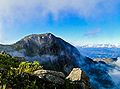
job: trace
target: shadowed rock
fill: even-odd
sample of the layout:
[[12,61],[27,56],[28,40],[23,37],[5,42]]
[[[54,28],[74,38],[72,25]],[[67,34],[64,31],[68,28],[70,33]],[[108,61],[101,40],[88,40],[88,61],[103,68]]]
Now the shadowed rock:
[[39,78],[52,83],[63,85],[65,82],[65,75],[61,72],[54,71],[50,70],[38,70],[36,71],[32,74],[39,77]]

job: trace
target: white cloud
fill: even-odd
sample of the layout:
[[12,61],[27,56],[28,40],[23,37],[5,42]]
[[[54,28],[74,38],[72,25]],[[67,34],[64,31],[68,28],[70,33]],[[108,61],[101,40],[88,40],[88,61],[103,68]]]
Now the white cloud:
[[3,42],[4,38],[3,35],[4,37],[2,25],[0,22],[0,42]]
[[116,4],[120,3],[119,2],[119,0],[108,0],[110,1],[106,0],[0,0],[0,17],[3,21],[3,19],[6,20],[20,19],[24,20],[32,18],[44,16],[48,14],[49,13],[50,13],[56,18],[58,18],[60,13],[60,12],[64,11],[68,11],[68,10],[75,13],[79,16],[84,16],[82,17],[87,18],[102,15],[100,14],[108,13],[115,8]]
[[94,36],[100,33],[101,31],[101,29],[99,28],[95,28],[97,29],[90,30],[83,35],[86,36]]

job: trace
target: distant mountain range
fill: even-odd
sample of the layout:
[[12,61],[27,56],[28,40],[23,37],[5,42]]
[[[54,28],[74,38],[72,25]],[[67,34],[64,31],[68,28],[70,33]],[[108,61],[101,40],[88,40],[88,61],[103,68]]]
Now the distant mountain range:
[[117,45],[113,44],[89,44],[85,45],[82,45],[77,47],[84,48],[120,48],[120,44],[115,44]]
[[92,58],[115,58],[120,57],[120,45],[118,44],[119,45],[107,44],[97,44],[93,45],[89,45],[77,46],[78,49],[82,55]]

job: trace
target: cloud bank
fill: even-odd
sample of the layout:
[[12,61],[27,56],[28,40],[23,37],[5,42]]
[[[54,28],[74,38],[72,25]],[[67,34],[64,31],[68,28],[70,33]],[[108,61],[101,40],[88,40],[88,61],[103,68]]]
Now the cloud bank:
[[67,13],[67,11],[70,11],[72,13],[74,12],[76,15],[81,16],[84,18],[95,17],[96,17],[103,14],[113,12],[117,5],[120,1],[118,0],[86,0],[0,0],[0,17],[3,21],[10,20],[14,20],[18,19],[20,20],[24,20],[37,17],[40,18],[40,17],[43,18],[43,16],[47,16],[48,14],[52,14],[54,18],[59,18],[59,17],[61,14],[61,12]]

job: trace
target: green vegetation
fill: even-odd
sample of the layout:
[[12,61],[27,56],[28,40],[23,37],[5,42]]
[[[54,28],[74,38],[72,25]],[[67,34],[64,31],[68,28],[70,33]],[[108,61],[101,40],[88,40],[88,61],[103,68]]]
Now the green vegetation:
[[9,67],[17,68],[19,66],[20,62],[16,59],[4,54],[0,54],[0,68],[9,70],[11,68]]
[[18,58],[13,58],[9,56],[4,54],[0,54],[0,88],[3,89],[11,88],[14,89],[37,89],[36,82],[35,77],[34,79],[30,81],[29,77],[35,70],[42,69],[42,68],[39,63],[39,62],[36,61],[32,62],[27,62],[25,61],[21,62],[18,60],[16,59]]

